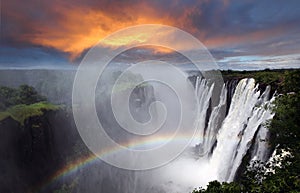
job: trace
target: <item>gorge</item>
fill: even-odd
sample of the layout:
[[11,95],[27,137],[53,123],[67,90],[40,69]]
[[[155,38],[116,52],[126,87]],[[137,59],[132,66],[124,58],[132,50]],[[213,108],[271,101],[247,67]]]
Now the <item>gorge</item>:
[[[51,192],[64,184],[63,189],[72,189],[76,192],[118,192],[175,192],[190,192],[195,188],[201,186],[205,187],[212,180],[232,182],[244,168],[246,163],[256,160],[267,161],[271,154],[268,144],[268,130],[265,124],[275,115],[271,111],[270,105],[274,99],[270,87],[260,88],[251,77],[239,80],[235,79],[228,81],[224,84],[217,104],[213,107],[211,106],[212,88],[205,80],[199,77],[192,77],[201,108],[200,115],[197,119],[197,126],[200,132],[196,135],[188,149],[181,155],[170,163],[157,169],[142,171],[129,171],[115,168],[98,159],[86,148],[77,132],[71,113],[67,108],[46,113],[42,116],[32,117],[26,120],[23,127],[16,121],[9,117],[1,121],[1,136],[11,136],[6,140],[2,140],[1,154],[6,155],[2,165],[7,166],[3,170],[3,179],[9,180],[7,184],[1,187],[2,191],[11,190],[19,191],[26,189],[30,191]],[[144,86],[134,91],[133,100],[138,99],[140,104],[131,108],[140,108],[139,112],[140,116],[147,111],[151,102],[155,97],[155,92],[151,86]],[[20,182],[18,186],[13,185],[15,181]],[[109,135],[121,135],[113,132]],[[123,135],[115,138],[124,138]],[[56,96],[50,98],[62,98]]]

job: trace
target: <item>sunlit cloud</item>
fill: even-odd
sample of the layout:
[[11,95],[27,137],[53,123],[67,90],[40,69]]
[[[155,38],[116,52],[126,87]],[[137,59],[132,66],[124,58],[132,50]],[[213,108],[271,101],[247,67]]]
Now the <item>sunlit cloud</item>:
[[[39,34],[35,34],[30,37],[23,37],[24,39],[29,41],[34,44],[52,47],[65,52],[70,53],[71,58],[75,58],[79,56],[82,52],[82,51],[91,47],[108,35],[120,29],[133,25],[139,24],[139,20],[129,21],[125,22],[116,20],[100,12],[94,11],[90,11],[86,13],[81,10],[67,10],[65,14],[66,19],[62,21],[58,24],[61,30],[46,27],[39,29],[40,33]],[[116,39],[110,42],[105,42],[111,46],[121,46],[129,44],[133,41],[143,42],[147,38],[147,34],[140,34],[136,36],[128,35],[126,38]],[[104,27],[109,24],[109,27]]]
[[[134,25],[147,24],[159,24],[175,26],[190,33],[202,42],[208,49],[231,50],[242,50],[238,55],[286,55],[300,52],[300,20],[299,1],[293,1],[289,3],[268,1],[250,1],[242,2],[238,0],[225,0],[189,1],[171,0],[161,1],[155,0],[151,1],[137,0],[112,1],[104,0],[97,1],[91,0],[85,0],[61,1],[57,0],[49,1],[36,1],[32,0],[24,1],[11,0],[2,2],[1,9],[1,43],[6,46],[16,47],[20,46],[27,47],[42,47],[54,49],[65,54],[72,64],[89,49],[114,32]],[[148,41],[153,32],[142,32],[136,36],[129,35],[104,42],[108,47],[129,46],[136,42],[142,43]],[[170,49],[157,48],[157,52],[169,52]],[[185,49],[190,46],[181,44],[180,48]],[[163,37],[157,42],[165,41]],[[179,48],[175,40],[172,42]],[[169,36],[173,34],[165,34]]]

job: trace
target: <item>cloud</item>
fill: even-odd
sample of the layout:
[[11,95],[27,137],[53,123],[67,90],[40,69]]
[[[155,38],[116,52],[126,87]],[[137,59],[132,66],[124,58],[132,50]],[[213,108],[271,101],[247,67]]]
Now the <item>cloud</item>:
[[269,69],[288,68],[299,68],[300,60],[300,54],[289,54],[291,55],[271,56],[261,56],[257,55],[245,56],[240,56],[226,57],[218,61],[220,68],[225,70],[229,69],[238,70],[261,70],[269,68]]
[[[76,57],[84,50],[91,47],[102,38],[115,31],[133,25],[147,23],[166,23],[160,18],[152,16],[152,9],[147,7],[144,3],[133,2],[133,4],[128,4],[128,6],[123,3],[112,5],[105,1],[98,4],[93,4],[90,2],[85,3],[77,1],[71,2],[67,4],[61,1],[42,1],[42,3],[37,3],[34,1],[21,2],[7,1],[3,6],[5,10],[3,18],[4,28],[3,32],[6,39],[11,42],[21,44],[31,44],[51,47],[64,52],[69,53],[72,58]],[[31,7],[25,6],[30,5]]]
[[91,47],[101,39],[117,30],[137,24],[164,24],[178,27],[194,35],[210,49],[223,50],[227,53],[253,55],[257,54],[266,55],[300,53],[300,2],[296,0],[291,0],[287,3],[283,1],[263,0],[247,1],[233,0],[205,0],[201,1],[193,0],[182,1],[178,0],[154,0],[150,1],[142,0],[128,0],[116,1],[102,0],[98,1],[90,0],[69,0],[65,1],[55,0],[50,1],[44,0],[39,1],[33,0],[23,1],[11,0],[2,2],[1,15],[1,42],[7,47],[26,47],[39,46],[56,50],[67,54],[69,59],[76,60]]

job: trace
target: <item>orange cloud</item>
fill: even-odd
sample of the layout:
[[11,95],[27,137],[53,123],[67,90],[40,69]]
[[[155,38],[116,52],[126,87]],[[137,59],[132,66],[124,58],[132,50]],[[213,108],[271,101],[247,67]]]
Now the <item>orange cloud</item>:
[[[126,0],[116,1],[102,0],[98,1],[90,0],[70,0],[62,1],[58,0],[46,1],[39,1],[33,0],[23,1],[11,0],[9,1],[4,1],[2,7],[2,20],[5,24],[5,29],[1,29],[2,36],[20,44],[28,44],[54,48],[58,50],[69,54],[71,59],[75,59],[82,54],[82,52],[96,44],[100,40],[112,33],[123,28],[141,24],[163,24],[178,27],[190,33],[196,37],[208,47],[213,48],[221,46],[256,42],[274,36],[279,36],[291,27],[282,27],[282,25],[272,25],[268,28],[248,28],[249,26],[241,19],[238,24],[232,21],[233,17],[227,14],[232,13],[229,8],[232,2],[228,0],[217,1],[207,0],[203,1],[185,2],[179,0],[165,1]],[[105,43],[110,46],[123,46],[131,43],[135,41],[141,42],[145,41],[149,38],[149,34],[143,32],[138,35],[117,38],[110,42]],[[238,20],[243,12],[238,10],[234,14]],[[181,47],[187,47],[190,45],[181,45]],[[168,51],[161,49],[161,52]],[[209,5],[213,6],[209,9]]]
[[[64,15],[59,21],[58,19],[55,27],[51,26],[46,23],[42,24],[41,23],[32,26],[34,34],[24,34],[20,37],[23,41],[27,41],[37,45],[56,48],[57,49],[69,53],[72,59],[74,59],[80,55],[84,50],[89,48],[96,44],[100,40],[106,36],[120,29],[134,25],[147,23],[164,24],[171,23],[166,20],[168,19],[147,16],[147,14],[141,15],[134,15],[127,20],[120,20],[120,16],[114,17],[113,14],[110,15],[101,11],[82,8],[65,9],[58,6],[57,10]],[[142,41],[142,39],[147,37],[147,34],[140,34],[139,37],[135,37],[129,36],[125,39],[121,39],[109,43],[115,46],[127,44],[133,41]],[[128,10],[128,12],[135,12],[132,10]],[[151,11],[147,12],[151,15]],[[149,8],[145,9],[149,11]]]

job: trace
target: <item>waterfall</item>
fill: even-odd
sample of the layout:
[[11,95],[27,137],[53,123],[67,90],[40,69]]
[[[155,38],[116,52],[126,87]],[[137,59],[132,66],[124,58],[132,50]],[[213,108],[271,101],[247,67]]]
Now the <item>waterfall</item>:
[[226,105],[227,91],[225,85],[224,85],[221,92],[219,104],[215,107],[213,107],[208,123],[208,126],[205,133],[204,138],[203,148],[206,155],[207,156],[209,156],[210,152],[212,152],[213,146],[215,143],[217,139],[216,140],[216,135],[218,131],[221,121],[223,121],[223,113],[221,112],[224,108],[225,103]]
[[[250,160],[257,160],[266,161],[269,154],[267,144],[268,134],[268,130],[265,124],[267,120],[271,119],[274,115],[269,108],[275,97],[270,98],[270,87],[266,87],[264,91],[260,91],[254,79],[241,79],[238,84],[232,83],[228,83],[224,84],[219,98],[219,103],[215,106],[210,105],[214,85],[209,85],[205,79],[197,78],[195,86],[200,108],[197,123],[198,128],[200,131],[193,141],[191,145],[195,146],[196,155],[192,155],[184,154],[176,160],[156,171],[154,183],[156,187],[161,187],[162,191],[156,192],[170,192],[174,193],[181,192],[191,192],[195,187],[206,186],[211,180],[225,181],[229,182],[234,180],[236,173],[240,166],[246,154],[250,153]],[[229,105],[225,102],[231,101]]]
[[243,79],[238,84],[235,90],[229,109],[228,113],[222,124],[222,125],[218,132],[211,132],[218,130],[213,126],[217,124],[210,124],[215,122],[215,120],[218,115],[218,109],[224,104],[226,93],[223,88],[221,96],[220,104],[212,110],[209,122],[209,127],[208,131],[204,137],[207,139],[208,143],[203,144],[203,148],[207,151],[211,151],[212,145],[216,140],[216,146],[212,153],[211,157],[208,161],[213,168],[212,168],[216,173],[218,181],[233,181],[235,174],[252,143],[252,141],[255,141],[257,147],[255,153],[252,154],[253,159],[263,159],[266,150],[267,150],[266,146],[259,141],[254,139],[256,132],[259,130],[257,137],[266,138],[267,129],[264,125],[265,122],[273,117],[273,115],[268,107],[270,105],[270,101],[268,100],[270,89],[268,86],[262,95],[258,89],[258,85],[255,86],[255,79]]
[[[204,79],[198,77],[195,82],[195,91],[199,106],[196,124],[198,131],[191,143],[189,148],[173,161],[161,167],[144,171],[129,171],[116,168],[98,163],[86,170],[82,170],[77,176],[86,176],[78,183],[82,183],[79,190],[86,192],[100,192],[124,192],[167,193],[191,192],[195,188],[200,186],[204,187],[211,181],[215,180],[228,182],[233,181],[245,155],[249,155],[249,161],[256,160],[267,161],[270,154],[268,150],[268,130],[265,124],[267,120],[272,119],[274,115],[269,108],[272,104],[274,97],[270,97],[270,87],[266,87],[264,91],[260,90],[254,79],[243,79],[238,82],[234,81],[224,84],[219,95],[219,99],[213,107],[212,100],[215,84],[210,84]],[[151,101],[158,98],[156,87],[146,87],[135,91],[132,109],[139,108],[135,113],[140,115],[137,117],[143,120],[144,116],[143,112],[146,111]],[[173,103],[168,95],[166,99],[171,107]],[[121,133],[112,133],[113,135],[122,136]],[[117,126],[108,122],[108,126]],[[171,114],[177,110],[173,108]],[[175,122],[174,117],[170,122]],[[106,107],[101,109],[107,111]]]
[[[196,123],[198,128],[204,128],[205,126],[206,117],[207,111],[209,107],[210,98],[212,97],[212,93],[214,85],[209,86],[206,80],[204,79],[200,79],[198,76],[197,78],[195,88],[196,95],[199,97],[198,102],[200,108],[198,110],[198,116],[197,123]],[[202,136],[206,133],[203,132],[206,130],[202,129],[199,129],[199,133],[197,134],[195,139],[193,140],[192,145],[200,144],[204,143],[204,138],[200,138],[200,142],[198,136]],[[200,151],[204,151],[202,146]],[[206,152],[201,152],[204,153]]]

